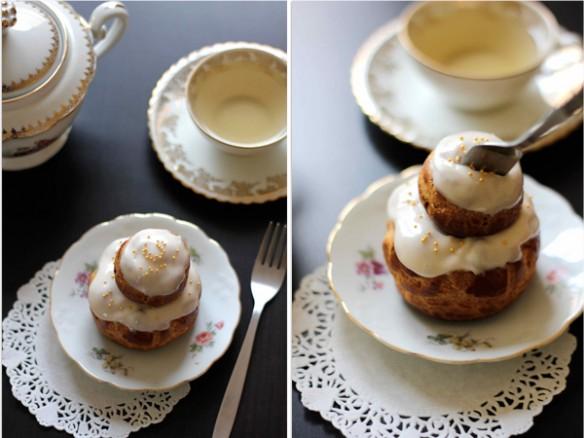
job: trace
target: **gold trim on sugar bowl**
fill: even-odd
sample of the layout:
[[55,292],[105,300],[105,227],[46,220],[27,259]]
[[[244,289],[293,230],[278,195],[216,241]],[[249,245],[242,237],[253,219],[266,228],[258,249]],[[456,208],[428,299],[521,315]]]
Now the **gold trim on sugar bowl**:
[[[4,170],[18,170],[37,166],[56,154],[65,143],[72,123],[94,77],[97,58],[108,51],[121,37],[125,30],[127,22],[127,11],[121,2],[105,2],[95,9],[89,23],[67,3],[56,0],[47,0],[41,3],[25,1],[16,3],[17,24],[4,30],[3,55],[3,78],[8,82],[3,84],[2,108],[3,112],[2,151]],[[110,20],[112,24],[104,29],[104,24]],[[7,80],[11,75],[15,76],[13,80]]]

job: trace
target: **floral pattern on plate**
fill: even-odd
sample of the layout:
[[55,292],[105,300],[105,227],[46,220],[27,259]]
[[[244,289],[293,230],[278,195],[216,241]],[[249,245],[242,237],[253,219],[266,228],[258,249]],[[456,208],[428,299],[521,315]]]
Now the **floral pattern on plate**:
[[355,265],[357,274],[365,279],[360,286],[360,291],[375,290],[383,289],[384,283],[377,278],[388,273],[383,262],[377,261],[374,249],[370,246],[365,249],[359,250],[360,260],[357,261]]
[[198,265],[202,262],[200,254],[197,251],[194,247],[191,247],[190,250],[190,255],[192,262]]
[[71,296],[75,296],[81,298],[87,298],[88,296],[89,282],[90,284],[91,276],[97,271],[97,265],[96,261],[91,263],[85,263],[83,270],[78,272],[75,276],[74,283],[75,285],[71,292]]
[[[429,317],[411,308],[403,299],[390,275],[385,278],[374,274],[374,261],[384,261],[367,247],[381,246],[386,232],[387,200],[394,189],[411,177],[416,177],[419,167],[407,169],[399,175],[391,175],[373,183],[366,191],[345,207],[329,238],[327,251],[329,259],[328,279],[342,308],[359,327],[385,345],[403,353],[408,353],[438,362],[462,364],[499,361],[518,356],[534,348],[538,348],[552,341],[562,334],[573,320],[581,314],[584,306],[584,275],[582,271],[584,256],[584,224],[562,196],[524,174],[525,192],[531,195],[540,221],[541,248],[537,264],[537,272],[525,291],[512,305],[492,317],[474,321],[445,321]],[[382,293],[363,293],[363,286],[374,288],[374,282],[383,279]]]
[[124,376],[128,376],[132,369],[133,368],[125,366],[122,360],[123,356],[121,355],[116,355],[103,348],[92,347],[91,356],[96,359],[102,362],[102,368],[111,374],[115,374],[121,372]]
[[564,280],[568,273],[565,269],[561,268],[556,268],[547,272],[544,278],[545,288],[546,292],[552,294],[557,293],[558,289],[568,287],[564,284]]
[[190,346],[190,352],[195,354],[203,350],[205,347],[214,345],[214,339],[217,334],[217,331],[222,329],[224,326],[224,321],[219,321],[215,323],[209,321],[206,326],[206,330],[200,332],[196,335],[195,340]]
[[[241,314],[241,304],[239,298],[240,284],[227,255],[218,243],[212,240],[196,225],[161,214],[154,213],[121,216],[92,228],[67,250],[54,277],[50,293],[50,317],[60,344],[67,355],[92,377],[100,381],[109,383],[123,390],[165,390],[194,379],[205,373],[226,351],[231,342]],[[71,291],[76,289],[80,298],[91,277],[92,262],[99,259],[105,247],[114,240],[134,233],[145,228],[163,228],[183,237],[195,251],[190,254],[196,262],[202,285],[202,292],[197,320],[192,330],[162,348],[146,351],[127,349],[103,336],[96,327],[86,299],[72,299]],[[207,321],[212,321],[215,334],[210,340],[206,334],[197,339],[204,347],[194,355],[190,351],[190,345],[196,342],[196,336],[207,331]],[[221,321],[221,330],[215,325]]]
[[462,335],[447,334],[441,333],[434,335],[428,335],[427,339],[439,345],[452,345],[457,350],[461,350],[476,351],[476,349],[481,347],[492,348],[493,346],[491,339],[476,339],[470,336],[470,332],[467,332]]

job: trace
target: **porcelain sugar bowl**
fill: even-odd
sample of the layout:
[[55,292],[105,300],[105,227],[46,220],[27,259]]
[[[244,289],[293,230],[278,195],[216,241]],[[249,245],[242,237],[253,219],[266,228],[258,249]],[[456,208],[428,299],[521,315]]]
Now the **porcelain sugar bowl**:
[[119,41],[126,28],[128,13],[121,2],[109,2],[101,4],[93,11],[89,23],[67,3],[55,0],[2,2],[2,166],[4,170],[19,170],[36,166],[48,160],[64,146],[73,122],[95,73],[96,59],[104,54]]

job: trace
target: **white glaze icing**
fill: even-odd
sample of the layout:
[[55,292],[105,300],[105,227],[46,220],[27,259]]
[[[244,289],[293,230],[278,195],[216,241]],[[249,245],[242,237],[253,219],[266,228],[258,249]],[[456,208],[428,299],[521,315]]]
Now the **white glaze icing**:
[[185,275],[184,273],[190,260],[189,250],[183,238],[166,230],[160,229],[145,229],[132,236],[123,250],[120,259],[120,268],[125,280],[134,288],[149,296],[167,295],[175,292]]
[[472,146],[487,142],[502,142],[499,138],[492,134],[478,131],[469,131],[446,137],[439,142],[433,154],[430,165],[434,186],[444,197],[454,204],[462,208],[492,215],[500,211],[514,206],[520,200],[523,189],[523,177],[519,162],[504,176],[472,170],[467,166],[460,163],[462,157]]
[[480,238],[467,238],[461,239],[441,233],[428,214],[420,201],[416,175],[394,190],[388,201],[388,216],[395,224],[394,243],[395,251],[400,261],[408,268],[421,276],[430,278],[458,270],[470,271],[476,274],[519,260],[522,255],[520,246],[539,233],[539,223],[530,197],[526,195],[518,218],[514,224],[498,233]]
[[185,287],[175,300],[163,306],[154,307],[137,303],[128,299],[118,288],[114,276],[114,265],[113,258],[121,245],[126,239],[117,239],[107,247],[100,258],[97,271],[95,277],[91,283],[88,292],[90,307],[94,314],[101,319],[108,321],[120,322],[133,330],[150,332],[156,330],[164,330],[169,328],[171,321],[191,313],[196,309],[200,301],[201,289],[200,277],[195,266],[191,263],[188,280]]

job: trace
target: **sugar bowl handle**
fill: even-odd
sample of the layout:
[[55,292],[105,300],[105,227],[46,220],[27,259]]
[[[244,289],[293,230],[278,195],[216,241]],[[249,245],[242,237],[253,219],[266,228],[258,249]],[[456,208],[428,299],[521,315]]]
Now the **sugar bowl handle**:
[[[92,12],[90,20],[90,25],[94,41],[94,50],[97,57],[99,58],[111,49],[120,39],[124,33],[127,25],[128,15],[125,5],[123,3],[115,1],[110,1],[100,5]],[[112,19],[112,23],[109,27],[104,24]]]

